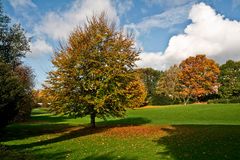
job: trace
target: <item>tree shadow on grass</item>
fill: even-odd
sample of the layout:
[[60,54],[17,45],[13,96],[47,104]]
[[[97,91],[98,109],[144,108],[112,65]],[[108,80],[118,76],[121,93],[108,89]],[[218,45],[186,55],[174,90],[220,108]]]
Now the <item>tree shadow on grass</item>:
[[38,124],[21,124],[7,127],[1,132],[0,133],[0,142],[4,142],[12,140],[18,140],[32,137],[39,136],[46,134],[50,134],[59,133],[63,132],[69,128],[73,127],[72,126],[67,124],[58,124],[44,123],[40,123]]
[[[94,129],[90,128],[85,125],[73,126],[70,124],[58,124],[58,122],[62,122],[69,118],[62,116],[55,116],[50,114],[46,111],[39,110],[41,111],[34,111],[31,120],[25,123],[15,124],[8,126],[4,130],[0,132],[0,142],[7,142],[13,140],[23,140],[23,143],[19,144],[10,145],[6,146],[7,150],[0,150],[0,155],[1,159],[27,159],[66,159],[66,155],[70,152],[65,152],[43,153],[46,151],[38,151],[41,146],[45,146],[40,150],[47,150],[46,145],[59,142],[68,140],[79,137],[85,136],[102,132],[113,127],[120,126],[140,125],[150,123],[150,120],[141,117],[129,118],[98,122],[97,125],[98,127]],[[112,159],[115,157],[110,154],[106,154],[102,155],[93,155],[87,158],[89,159]],[[54,137],[50,139],[41,140],[37,137],[43,135],[47,135],[49,134],[53,134],[49,137]],[[29,144],[29,140],[24,143],[24,138],[30,138],[35,137]]]
[[[35,149],[30,151],[32,152],[27,152],[23,150],[18,150],[10,148],[12,147],[4,146],[0,145],[0,154],[1,160],[34,160],[38,159],[45,160],[63,160],[67,158],[65,157],[71,153],[70,151],[59,152],[49,153],[35,153],[38,152],[42,152],[39,150],[44,150],[42,149]],[[44,148],[47,149],[49,148]]]
[[3,141],[1,142],[12,140],[22,139],[31,137],[35,136],[39,136],[44,134],[53,133],[63,132],[63,131],[72,126],[68,124],[58,124],[58,122],[63,122],[68,119],[70,119],[65,116],[57,116],[49,114],[48,110],[46,109],[42,109],[38,111],[36,111],[36,110],[32,112],[32,116],[31,117],[28,121],[19,123],[15,123],[8,126],[7,127],[0,130],[0,142]]
[[[113,127],[117,127],[116,126],[112,124],[118,124],[117,126],[125,126],[140,125],[145,124],[150,122],[150,120],[144,118],[138,117],[135,118],[130,118],[122,119],[111,121],[111,125],[108,126],[106,123],[102,122],[98,127],[94,128],[80,126],[76,127],[65,125],[61,125],[57,126],[59,130],[53,129],[54,125],[56,125],[57,124],[53,124],[48,126],[42,125],[44,126],[38,126],[37,129],[35,128],[28,127],[25,133],[26,134],[25,138],[28,137],[38,136],[44,134],[58,133],[60,135],[51,139],[41,140],[43,141],[38,141],[26,144],[14,145],[10,146],[14,149],[29,148],[46,145],[59,142],[68,140],[79,137],[100,133],[105,131]],[[127,121],[132,122],[138,122],[134,124],[128,124],[124,123]],[[10,140],[12,140],[10,136],[9,139],[6,134],[5,137],[5,141]],[[52,129],[48,130],[45,130],[46,127]],[[13,137],[17,139],[20,137]],[[23,137],[20,138],[24,138],[24,134],[23,133]]]
[[184,125],[182,126],[173,126],[173,129],[166,129],[168,136],[163,137],[156,141],[159,145],[166,147],[166,151],[158,153],[162,157],[166,156],[170,156],[176,160],[235,160],[240,159],[240,126],[215,125]]
[[47,110],[49,109],[43,109],[39,111],[34,110],[33,113],[32,111],[30,122],[43,122],[47,123],[45,122],[52,123],[59,122],[63,122],[70,118],[71,117],[69,117],[62,115],[56,115],[52,114]]
[[[33,137],[42,135],[47,134],[61,133],[73,127],[72,125],[67,123],[61,124],[59,124],[59,122],[63,122],[70,118],[63,116],[58,116],[50,114],[46,108],[41,108],[41,109],[33,111],[31,119],[29,121],[22,123],[13,124],[8,126],[2,130],[0,130],[0,142],[4,142],[12,140],[18,140]],[[121,126],[136,125],[140,125],[150,123],[151,121],[147,119],[139,117],[134,117],[136,118],[124,118],[120,119],[110,120],[101,121],[96,123],[97,126],[106,127]],[[88,126],[88,124],[83,124],[80,126],[84,127]]]
[[71,117],[64,116],[54,115],[49,116],[51,115],[39,115],[37,116],[32,116],[29,122],[31,123],[32,122],[38,123],[39,122],[52,123],[56,123],[63,122],[71,118]]
[[60,124],[56,122],[62,122],[68,119],[70,119],[64,116],[55,116],[48,113],[47,110],[42,110],[40,111],[35,111],[32,113],[32,117],[28,121],[20,123],[16,123],[8,126],[0,131],[0,142],[3,142],[13,140],[18,140],[46,134],[59,133],[63,132],[67,129],[72,127],[72,125],[66,123],[64,124]]

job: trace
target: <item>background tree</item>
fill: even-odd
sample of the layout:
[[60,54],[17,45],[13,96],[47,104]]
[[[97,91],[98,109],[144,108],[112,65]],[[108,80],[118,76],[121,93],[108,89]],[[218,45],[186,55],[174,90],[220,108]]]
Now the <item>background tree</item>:
[[[6,75],[2,73],[0,77],[1,84],[1,91],[0,95],[2,99],[0,103],[1,109],[0,114],[1,118],[6,118],[1,125],[2,126],[6,125],[12,121],[16,118],[16,120],[23,120],[30,116],[31,108],[32,101],[31,90],[33,86],[33,75],[31,69],[22,65],[21,59],[26,53],[30,51],[29,46],[29,41],[26,37],[24,31],[19,24],[15,24],[10,27],[10,18],[4,13],[2,5],[0,3],[0,48],[1,70],[2,72],[6,71]],[[5,67],[7,69],[1,69]]]
[[2,4],[0,4],[0,57],[5,63],[12,64],[10,65],[14,68],[20,64],[21,64],[21,58],[25,56],[26,53],[30,51],[29,40],[25,35],[25,31],[23,29],[20,24],[13,24],[12,26],[8,25],[10,24],[10,18],[6,15],[5,14],[3,10]]
[[168,70],[166,70],[160,78],[157,84],[156,89],[156,93],[160,95],[163,95],[170,98],[173,102],[180,98],[180,97],[179,93],[177,89],[178,81],[178,77],[179,69],[177,65],[173,65],[175,66],[171,66]]
[[185,104],[187,104],[190,98],[194,98],[195,99],[202,96],[210,94],[216,93],[219,85],[217,81],[219,76],[220,72],[218,65],[214,62],[214,60],[209,59],[204,55],[198,55],[195,57],[190,57],[180,63],[179,67],[180,71],[178,75],[178,83],[179,81],[178,87],[181,96],[184,101]]
[[127,107],[135,107],[131,105],[135,93],[133,84],[136,79],[133,68],[135,65],[135,61],[138,60],[138,52],[135,50],[133,38],[129,36],[125,36],[121,31],[117,31],[114,24],[109,24],[104,14],[98,17],[92,17],[84,27],[79,27],[73,32],[71,34],[65,48],[62,48],[59,52],[55,53],[55,56],[52,62],[56,69],[56,70],[49,73],[49,76],[45,86],[45,94],[49,96],[51,110],[57,113],[63,113],[70,116],[79,117],[90,115],[91,119],[91,126],[95,128],[95,117],[106,118],[110,116],[119,117],[123,116]]
[[240,97],[240,61],[236,62],[235,62],[231,60],[228,61],[220,67],[221,71],[221,73],[219,77],[219,82],[221,85],[219,89],[219,92],[222,98],[227,98],[227,99],[235,97]]
[[155,70],[152,68],[138,68],[140,69],[136,69],[136,71],[139,75],[144,84],[146,89],[147,89],[147,96],[145,102],[146,100],[146,103],[152,104],[154,103],[154,99],[155,99],[157,95],[156,94],[156,85],[159,79],[162,74],[162,71],[156,70]]
[[24,96],[18,104],[18,108],[19,110],[17,116],[13,119],[16,121],[24,121],[30,118],[32,108],[36,106],[36,102],[34,101],[33,90],[34,84],[34,80],[35,76],[34,75],[31,68],[27,66],[19,65],[14,70],[19,79],[20,82],[19,83],[23,86],[24,90],[22,93]]
[[48,101],[50,101],[46,99],[44,91],[45,91],[44,89],[38,90],[33,89],[33,91],[32,91],[34,102],[35,100],[36,107],[42,107],[47,108],[48,106]]

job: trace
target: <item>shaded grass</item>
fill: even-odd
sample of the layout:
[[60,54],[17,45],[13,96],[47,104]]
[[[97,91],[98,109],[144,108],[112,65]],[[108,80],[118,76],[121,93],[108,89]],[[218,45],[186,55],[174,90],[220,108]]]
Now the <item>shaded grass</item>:
[[157,144],[166,146],[166,150],[157,154],[162,155],[171,155],[172,159],[181,160],[235,160],[240,159],[240,136],[239,138],[240,132],[240,126],[223,126],[219,125],[215,126],[201,126],[203,125],[195,126],[174,126],[174,129],[167,129],[168,135],[157,140]]
[[0,141],[4,146],[0,148],[0,154],[1,160],[10,159],[47,159],[69,159],[98,160],[102,159],[111,160],[109,159],[132,160],[138,159],[147,160],[163,159],[178,160],[188,160],[203,159],[216,160],[227,159],[231,160],[240,159],[240,137],[239,139],[240,131],[240,105],[191,105],[186,107],[180,106],[161,107],[132,110],[128,110],[128,116],[122,119],[111,119],[104,121],[97,119],[97,129],[94,130],[88,127],[88,117],[73,119],[62,116],[51,115],[45,109],[37,109],[33,111],[32,118],[30,122],[10,125],[0,135]]

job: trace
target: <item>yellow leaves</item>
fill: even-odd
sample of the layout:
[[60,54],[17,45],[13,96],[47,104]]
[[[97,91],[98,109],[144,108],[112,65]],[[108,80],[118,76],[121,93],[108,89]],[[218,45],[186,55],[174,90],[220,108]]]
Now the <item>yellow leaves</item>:
[[141,106],[144,102],[147,95],[147,92],[143,82],[141,81],[139,77],[135,77],[137,78],[135,79],[131,82],[130,83],[127,87],[126,90],[127,95],[129,99],[130,100],[128,104],[129,104],[128,108],[136,108]]
[[[146,95],[140,83],[135,82],[131,82],[134,77],[132,73],[133,67],[138,57],[138,52],[133,48],[134,43],[132,38],[125,37],[121,31],[117,31],[114,27],[109,26],[107,19],[102,15],[98,17],[92,17],[84,27],[78,27],[71,33],[66,45],[62,45],[60,51],[55,53],[54,59],[52,60],[55,70],[49,73],[49,77],[47,81],[49,85],[47,92],[53,97],[58,97],[52,99],[51,106],[57,110],[63,110],[65,113],[79,116],[83,116],[95,112],[99,117],[114,116],[122,115],[125,110],[125,107],[134,101],[134,103],[139,102],[140,104],[142,97]],[[130,85],[127,92],[125,91],[126,87]]]

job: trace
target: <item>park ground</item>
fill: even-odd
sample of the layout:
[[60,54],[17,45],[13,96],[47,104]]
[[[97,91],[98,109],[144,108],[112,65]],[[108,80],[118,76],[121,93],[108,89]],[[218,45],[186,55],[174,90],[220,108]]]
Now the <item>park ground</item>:
[[14,159],[33,160],[37,159],[50,160],[110,160],[114,159],[119,160],[212,160],[240,160],[240,104],[196,104],[185,106],[178,105],[174,106],[163,106],[145,107],[140,109],[128,110],[125,118],[119,119],[97,120],[97,129],[92,129],[88,127],[89,117],[73,119],[62,116],[51,115],[45,108],[34,109],[31,118],[28,122],[13,124],[4,129],[0,136],[0,154],[1,160],[10,160]]

